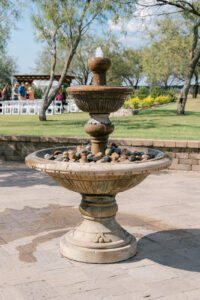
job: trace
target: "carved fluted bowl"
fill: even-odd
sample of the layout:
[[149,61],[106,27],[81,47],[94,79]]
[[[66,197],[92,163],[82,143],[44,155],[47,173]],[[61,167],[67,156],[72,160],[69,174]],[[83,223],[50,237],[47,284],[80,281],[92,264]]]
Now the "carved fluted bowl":
[[78,108],[82,111],[96,114],[102,114],[106,113],[107,114],[117,111],[124,103],[126,99],[130,96],[132,92],[132,88],[122,87],[97,86],[92,85],[90,86],[74,86],[67,88],[67,94],[72,95]]
[[42,171],[48,174],[54,181],[68,189],[83,194],[115,194],[129,189],[135,186],[144,180],[152,172],[167,168],[171,163],[171,159],[158,150],[143,148],[130,148],[132,151],[137,150],[147,153],[155,153],[155,158],[144,162],[112,163],[91,163],[69,162],[64,162],[44,159],[44,154],[52,154],[58,150],[64,151],[69,150],[75,150],[75,147],[58,147],[60,148],[55,148],[40,150],[31,154],[26,157],[26,164],[31,168]]

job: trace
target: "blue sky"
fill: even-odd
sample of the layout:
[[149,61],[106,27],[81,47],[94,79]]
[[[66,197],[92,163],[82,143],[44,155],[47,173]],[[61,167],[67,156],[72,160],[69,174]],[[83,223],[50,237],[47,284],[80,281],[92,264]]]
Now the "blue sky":
[[42,47],[41,43],[36,42],[34,34],[34,29],[31,23],[29,14],[25,13],[23,18],[18,22],[17,23],[17,28],[16,30],[12,30],[12,32],[10,40],[8,44],[8,54],[11,56],[16,58],[16,60],[18,67],[18,73],[29,73],[33,72],[36,57],[38,52]]
[[[10,40],[8,44],[8,54],[16,59],[16,62],[18,66],[18,73],[22,74],[33,73],[36,58],[38,52],[42,49],[43,45],[36,41],[34,34],[34,28],[31,22],[30,17],[30,13],[27,8],[23,12],[23,16],[20,21],[17,22],[17,29],[13,30],[12,31]],[[107,25],[114,33],[118,35],[120,41],[126,46],[136,48],[140,46],[144,43],[144,22],[141,22],[138,18],[134,18],[125,25],[127,36],[125,37],[120,34],[122,24],[113,24],[111,20],[109,21]],[[149,18],[147,21],[149,24]],[[94,30],[94,24],[93,27],[93,32]]]

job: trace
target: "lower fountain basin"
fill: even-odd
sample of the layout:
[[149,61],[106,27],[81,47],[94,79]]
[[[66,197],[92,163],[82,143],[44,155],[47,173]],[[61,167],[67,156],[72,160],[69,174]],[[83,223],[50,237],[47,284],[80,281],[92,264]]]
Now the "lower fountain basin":
[[82,215],[82,221],[80,225],[66,233],[61,239],[60,244],[60,250],[62,255],[73,260],[90,263],[111,263],[125,260],[135,255],[137,246],[136,238],[121,227],[115,218],[118,208],[115,198],[116,194],[131,188],[143,181],[150,173],[166,168],[171,164],[171,160],[161,152],[157,150],[142,148],[131,148],[131,150],[138,150],[146,153],[153,152],[156,158],[143,162],[128,162],[106,163],[91,163],[52,161],[43,158],[45,154],[52,154],[57,151],[75,150],[75,147],[61,147],[59,148],[46,149],[35,152],[26,157],[26,164],[30,167],[45,172],[55,181],[66,188],[79,193],[82,195],[82,200],[79,208]]
[[155,154],[155,158],[144,162],[116,163],[101,163],[103,164],[91,163],[65,162],[47,160],[43,158],[46,153],[51,154],[55,151],[60,150],[74,150],[76,147],[61,147],[59,148],[53,148],[36,151],[26,157],[26,164],[31,168],[43,171],[53,178],[54,181],[68,189],[83,194],[115,194],[129,189],[135,186],[144,180],[152,172],[167,168],[171,164],[171,160],[160,151],[152,149],[135,147],[129,148],[134,151],[135,150],[142,151],[146,153],[152,152]]

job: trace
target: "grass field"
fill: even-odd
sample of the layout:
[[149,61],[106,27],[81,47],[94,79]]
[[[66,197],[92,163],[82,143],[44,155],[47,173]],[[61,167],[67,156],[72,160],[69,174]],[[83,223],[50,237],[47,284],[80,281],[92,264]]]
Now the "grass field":
[[[176,112],[177,104],[175,103],[162,107],[141,111],[139,114],[127,117],[112,118],[112,121],[115,125],[115,131],[110,137],[133,138],[143,138],[166,139],[177,139],[200,140],[200,97],[196,100],[190,98],[186,107],[186,114],[183,116],[177,116]],[[0,115],[0,134],[19,134],[28,135],[71,136],[75,136],[80,137],[87,136],[84,131],[84,124],[89,118],[88,114],[84,113],[73,113],[69,114],[47,116],[47,122],[41,122],[38,120],[38,116],[20,115]]]

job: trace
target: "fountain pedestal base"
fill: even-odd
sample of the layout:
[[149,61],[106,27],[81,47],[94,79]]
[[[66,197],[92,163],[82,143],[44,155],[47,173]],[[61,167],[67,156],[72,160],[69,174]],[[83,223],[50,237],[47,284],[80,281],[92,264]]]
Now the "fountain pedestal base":
[[[83,232],[78,228],[69,232],[62,237],[60,243],[60,250],[62,255],[70,259],[77,261],[88,263],[110,263],[122,261],[128,259],[136,254],[136,241],[135,237],[131,235],[122,228],[116,222],[118,228],[115,232],[111,232],[106,234],[98,231],[99,224],[97,221],[91,231],[91,226],[87,227],[90,228],[91,232]],[[96,238],[96,243],[88,242],[86,237],[84,242],[84,236],[88,236]],[[82,240],[78,240],[73,236],[77,235],[78,230],[80,235],[82,232]],[[109,241],[109,236],[114,236],[119,241]],[[124,234],[124,238],[120,238],[116,235],[119,233],[119,226],[121,229],[120,235]],[[94,232],[95,226],[96,228],[96,232]],[[82,223],[80,227],[84,224]]]
[[128,259],[136,254],[136,239],[118,224],[115,219],[115,215],[117,210],[117,206],[114,195],[84,195],[80,206],[80,210],[84,219],[77,228],[72,230],[62,237],[60,245],[62,255],[74,260],[83,262],[94,263],[109,263],[116,262]]

